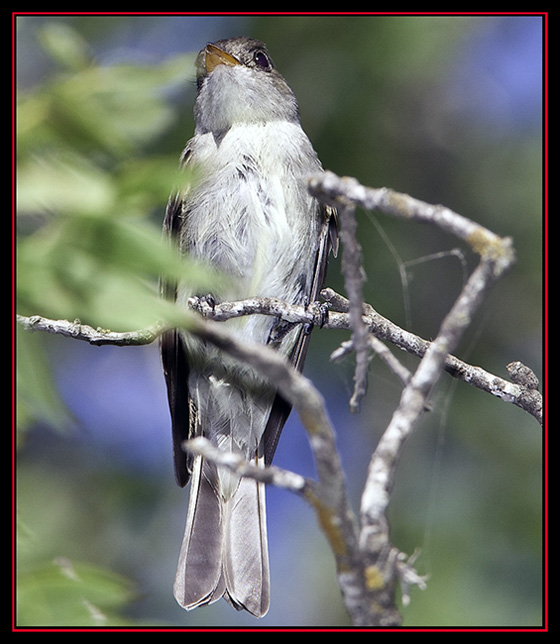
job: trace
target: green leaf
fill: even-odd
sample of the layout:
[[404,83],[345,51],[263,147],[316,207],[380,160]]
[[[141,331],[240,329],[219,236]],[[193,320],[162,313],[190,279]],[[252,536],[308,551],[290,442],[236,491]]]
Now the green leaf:
[[62,217],[54,220],[51,225],[20,241],[18,248],[17,279],[18,312],[25,315],[37,314],[52,318],[79,319],[83,323],[122,331],[142,328],[173,316],[173,307],[159,297],[157,286],[158,277],[189,283],[194,292],[209,292],[216,283],[216,274],[208,268],[179,256],[174,247],[164,241],[158,228],[148,222],[136,219],[128,220],[106,217]]
[[185,71],[192,62],[192,56],[179,56],[154,66],[125,65],[97,66],[89,59],[88,46],[66,25],[46,25],[41,37],[49,52],[62,60],[75,54],[79,60],[76,65],[69,63],[62,72],[55,73],[42,85],[18,96],[18,150],[17,197],[19,234],[17,249],[17,289],[18,313],[74,320],[112,330],[134,330],[154,323],[178,318],[178,310],[158,296],[158,278],[190,284],[194,292],[209,292],[216,283],[213,272],[183,258],[162,237],[160,226],[152,223],[148,217],[157,208],[163,214],[169,193],[191,178],[178,170],[177,156],[149,155],[144,147],[167,128],[175,117],[175,109],[165,100],[166,92],[174,83],[184,83]]
[[19,164],[17,175],[17,202],[18,214],[22,215],[44,211],[53,212],[60,215],[65,214],[77,215],[84,214],[103,214],[113,211],[116,206],[117,189],[112,175],[79,154],[65,149],[44,155],[34,155]]
[[178,55],[154,66],[125,64],[98,66],[91,61],[88,48],[79,35],[66,25],[52,24],[42,28],[42,40],[50,54],[65,65],[65,72],[51,75],[44,84],[29,91],[18,92],[17,116],[18,138],[18,156],[21,151],[36,151],[41,145],[69,146],[86,153],[107,154],[115,159],[126,159],[163,133],[176,120],[176,111],[165,99],[170,88],[177,84],[184,84],[186,70],[192,69],[193,55]]
[[65,23],[59,22],[46,23],[39,31],[39,40],[51,57],[66,67],[76,70],[84,68],[91,60],[91,55],[89,45],[77,31]]
[[122,577],[110,571],[85,563],[72,562],[65,558],[57,558],[55,561],[37,566],[19,575],[17,587],[17,626],[42,626],[46,627],[65,626],[109,626],[126,625],[129,621],[119,615],[119,611],[134,598],[130,582]]

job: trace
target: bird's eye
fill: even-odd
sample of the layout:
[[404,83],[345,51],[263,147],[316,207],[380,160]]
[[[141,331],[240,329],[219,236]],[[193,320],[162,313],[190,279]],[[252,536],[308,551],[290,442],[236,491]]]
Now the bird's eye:
[[270,60],[264,52],[259,50],[254,53],[253,59],[256,65],[261,68],[266,69],[271,66]]

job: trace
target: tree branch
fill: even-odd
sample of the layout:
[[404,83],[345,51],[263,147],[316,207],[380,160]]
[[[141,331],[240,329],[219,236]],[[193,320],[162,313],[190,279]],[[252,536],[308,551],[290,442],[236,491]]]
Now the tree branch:
[[[297,370],[280,354],[264,345],[241,342],[232,336],[219,323],[200,319],[188,327],[190,332],[224,351],[229,355],[253,367],[268,378],[287,401],[294,407],[308,435],[316,466],[318,481],[316,485],[303,485],[302,492],[314,509],[319,523],[329,543],[335,559],[339,585],[347,608],[354,624],[376,623],[380,616],[372,617],[366,590],[358,545],[357,523],[346,496],[345,479],[335,442],[333,429],[327,414],[322,396],[308,379]],[[246,468],[247,475],[255,474]]]
[[434,225],[468,243],[475,254],[494,258],[494,268],[498,275],[509,269],[515,261],[511,240],[501,238],[489,230],[467,218],[441,205],[432,205],[404,194],[385,188],[376,189],[363,186],[353,177],[339,177],[331,172],[326,172],[311,179],[309,183],[309,191],[321,201],[336,206],[341,202],[350,202],[367,210],[377,210],[391,216],[401,219]]
[[448,356],[457,346],[463,334],[490,288],[514,263],[515,257],[510,239],[502,239],[490,231],[442,206],[434,206],[389,190],[365,188],[352,178],[339,178],[330,172],[310,180],[310,192],[319,199],[335,207],[350,202],[370,210],[379,210],[393,216],[435,225],[466,241],[480,257],[479,264],[468,280],[452,308],[445,318],[435,339],[426,349],[418,367],[404,388],[399,404],[370,461],[366,483],[361,497],[360,518],[360,549],[364,556],[363,563],[368,579],[373,579],[380,590],[378,601],[386,603],[388,616],[394,604],[395,581],[398,577],[396,563],[398,557],[390,541],[387,513],[398,461],[404,444],[415,428],[425,408],[431,391],[445,367]]
[[162,325],[157,325],[141,330],[125,332],[116,332],[98,327],[96,328],[83,324],[78,319],[71,322],[67,320],[53,320],[38,315],[28,316],[17,315],[16,320],[26,331],[40,331],[84,341],[93,345],[134,346],[149,344],[155,341],[166,328]]
[[351,344],[356,356],[356,363],[354,379],[354,391],[350,400],[350,411],[355,412],[359,411],[360,402],[367,390],[367,376],[369,365],[368,355],[370,346],[368,329],[362,318],[363,303],[362,288],[364,277],[361,260],[361,249],[357,239],[357,225],[354,204],[338,199],[336,203],[340,221],[340,238],[343,252],[342,257],[342,271],[346,290],[349,300],[348,314],[352,335]]
[[412,432],[424,410],[430,393],[443,370],[448,353],[456,347],[464,331],[469,325],[475,312],[482,301],[484,295],[499,275],[492,258],[483,257],[468,281],[456,302],[444,320],[437,336],[425,353],[416,371],[402,393],[400,401],[388,427],[383,434],[370,462],[367,479],[361,503],[362,539],[368,540],[368,545],[361,544],[368,553],[385,546],[388,536],[382,533],[388,530],[386,515],[398,460],[405,442]]
[[315,482],[291,471],[272,465],[265,467],[260,467],[249,462],[241,455],[235,452],[227,452],[214,446],[211,441],[201,436],[183,442],[184,449],[196,455],[200,455],[216,464],[229,469],[240,476],[246,476],[266,484],[270,484],[290,491],[295,493],[304,495],[315,486]]
[[[256,314],[273,316],[289,322],[320,326],[325,329],[351,330],[348,300],[328,287],[320,294],[331,306],[326,320],[318,308],[289,305],[275,298],[251,298],[239,301],[217,303],[213,307],[201,300],[197,304],[197,309],[202,316],[218,321],[223,321],[241,316]],[[452,376],[476,388],[517,406],[531,414],[542,425],[543,419],[542,415],[543,403],[535,375],[528,384],[522,380],[509,381],[450,355],[445,360],[445,370]],[[121,333],[92,327],[76,321],[54,320],[35,315],[29,317],[17,315],[17,321],[26,331],[39,331],[60,335],[87,342],[93,345],[132,346],[146,345],[154,342],[165,329],[165,325],[155,325],[146,329]],[[370,334],[381,340],[389,342],[411,354],[421,358],[430,346],[430,342],[403,329],[378,313],[370,305],[364,304],[363,320]],[[391,368],[403,382],[409,377],[397,365],[396,358],[387,356],[379,345],[373,346],[369,337],[370,347],[380,354],[384,362],[391,361]],[[336,359],[354,349],[354,344],[344,344],[344,349],[335,351],[332,358]],[[531,371],[528,367],[522,365],[523,369]]]

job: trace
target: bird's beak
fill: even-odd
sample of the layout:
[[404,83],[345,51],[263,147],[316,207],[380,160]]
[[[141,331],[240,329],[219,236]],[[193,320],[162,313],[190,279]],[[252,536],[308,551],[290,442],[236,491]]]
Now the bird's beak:
[[242,64],[234,57],[212,44],[208,43],[205,49],[205,63],[206,73],[209,74],[218,65],[222,64],[230,66],[234,66]]

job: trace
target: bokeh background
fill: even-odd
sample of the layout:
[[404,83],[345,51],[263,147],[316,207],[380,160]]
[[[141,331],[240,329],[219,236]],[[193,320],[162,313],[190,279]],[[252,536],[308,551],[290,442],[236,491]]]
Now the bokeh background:
[[[387,186],[432,203],[441,203],[503,235],[512,235],[519,260],[513,271],[491,293],[456,354],[503,377],[507,362],[520,360],[542,375],[543,21],[539,16],[19,16],[16,21],[18,220],[20,312],[74,318],[111,308],[123,324],[143,318],[118,316],[134,308],[122,294],[137,266],[125,256],[132,238],[141,250],[157,236],[180,151],[193,132],[194,56],[208,41],[243,34],[265,40],[276,63],[299,99],[303,125],[326,168],[375,187]],[[18,433],[17,470],[19,625],[276,626],[345,626],[349,622],[339,595],[331,554],[308,506],[288,492],[268,489],[272,598],[269,614],[259,621],[221,602],[186,614],[173,600],[172,585],[186,510],[187,492],[174,485],[169,420],[157,347],[100,348],[60,337],[18,333]],[[433,395],[433,407],[405,448],[390,509],[393,543],[408,554],[420,549],[416,568],[428,577],[427,590],[411,589],[411,604],[403,609],[404,626],[538,626],[542,619],[542,435],[538,423],[522,410],[444,376]],[[432,338],[476,260],[456,240],[429,228],[391,220],[379,214],[358,212],[366,276],[365,297],[379,312],[423,337]],[[358,507],[369,458],[400,396],[400,384],[378,359],[371,362],[369,389],[360,414],[349,414],[353,360],[333,365],[328,356],[348,334],[315,330],[305,372],[324,394],[335,429],[353,503]],[[305,475],[314,475],[307,439],[294,413],[287,423],[275,462]],[[117,292],[97,299],[86,290],[105,269]],[[327,284],[342,291],[339,260],[331,262]],[[145,274],[158,271],[155,258]],[[417,361],[398,354],[412,368]]]

